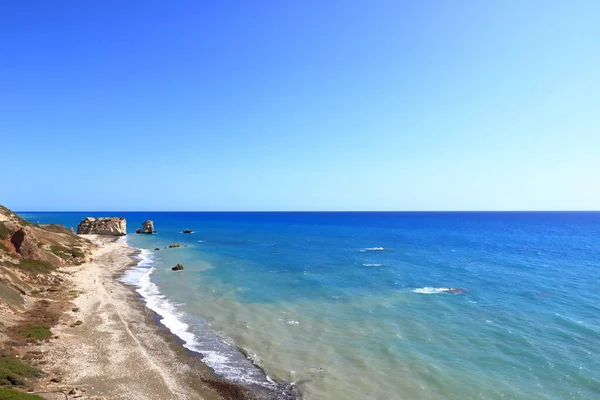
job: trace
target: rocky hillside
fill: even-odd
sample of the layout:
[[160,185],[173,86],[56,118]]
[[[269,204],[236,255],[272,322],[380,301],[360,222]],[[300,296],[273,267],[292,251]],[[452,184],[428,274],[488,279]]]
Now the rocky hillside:
[[[68,274],[68,268],[57,268],[80,264],[90,260],[92,245],[87,239],[77,236],[70,230],[61,225],[42,225],[34,224],[20,217],[5,207],[0,206],[0,394],[14,390],[6,387],[13,386],[25,388],[32,384],[32,377],[42,373],[35,366],[36,355],[35,344],[41,340],[47,340],[52,337],[51,329],[58,321],[59,316],[70,307],[69,300],[75,297],[78,293],[70,293],[65,285],[65,274]],[[16,398],[38,398],[29,396]],[[28,396],[19,392],[18,396]],[[26,360],[24,365],[20,360]]]

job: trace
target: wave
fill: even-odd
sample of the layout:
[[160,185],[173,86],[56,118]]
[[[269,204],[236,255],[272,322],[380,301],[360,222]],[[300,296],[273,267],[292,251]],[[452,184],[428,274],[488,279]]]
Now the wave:
[[368,267],[379,267],[383,266],[383,264],[371,263],[366,263],[362,264],[363,266]]
[[442,287],[438,288],[432,287],[421,287],[423,288],[418,288],[413,290],[414,293],[427,294],[451,293],[455,294],[458,293],[463,293],[467,291],[466,289],[460,288],[448,288]]
[[390,249],[382,247],[373,247],[371,248],[364,248],[359,251],[361,252],[365,252],[382,251],[389,251]]
[[450,289],[448,288],[440,288],[428,287],[424,287],[422,288],[418,288],[413,290],[414,293],[429,294],[445,293]]
[[137,287],[137,291],[145,300],[147,307],[161,316],[160,322],[164,325],[174,334],[184,341],[187,346],[192,346],[197,344],[195,337],[188,330],[189,326],[185,323],[181,321],[182,314],[177,312],[176,308],[160,292],[158,288],[150,279],[151,275],[156,270],[154,266],[154,256],[150,250],[142,249],[138,257],[139,263],[130,269],[121,277],[121,281]]
[[[138,256],[139,263],[125,272],[119,281],[136,287],[137,292],[143,297],[147,307],[160,316],[160,322],[182,341],[185,348],[198,353],[202,356],[202,361],[219,375],[229,380],[241,383],[252,384],[273,388],[277,385],[245,355],[232,348],[209,329],[204,321],[196,319],[180,311],[160,291],[157,285],[151,281],[151,276],[156,270],[154,263],[154,254],[149,250],[143,248]],[[191,320],[191,324],[185,322]]]

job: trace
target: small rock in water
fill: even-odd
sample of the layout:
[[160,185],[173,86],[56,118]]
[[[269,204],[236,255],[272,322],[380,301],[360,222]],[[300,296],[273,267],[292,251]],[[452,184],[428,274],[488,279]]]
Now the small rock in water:
[[190,229],[185,229],[184,228],[183,233],[192,233],[192,230]]
[[184,269],[183,265],[179,263],[174,267],[171,269],[174,271],[180,271]]
[[175,243],[170,245],[169,244],[169,248],[176,248],[180,247],[180,244],[179,243]]

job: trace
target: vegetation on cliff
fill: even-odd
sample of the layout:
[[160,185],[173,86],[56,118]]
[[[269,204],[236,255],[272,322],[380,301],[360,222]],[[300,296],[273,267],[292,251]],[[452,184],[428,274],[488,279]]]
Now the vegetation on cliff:
[[0,385],[23,385],[27,378],[35,377],[41,375],[41,370],[26,365],[15,359],[7,357],[0,357]]
[[44,400],[44,398],[37,395],[30,394],[19,391],[13,389],[0,387],[0,400]]

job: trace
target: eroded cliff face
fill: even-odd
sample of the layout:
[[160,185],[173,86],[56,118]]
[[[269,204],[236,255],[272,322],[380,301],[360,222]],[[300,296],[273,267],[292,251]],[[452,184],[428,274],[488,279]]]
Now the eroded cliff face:
[[126,222],[125,218],[115,217],[95,218],[91,217],[87,217],[78,224],[77,229],[77,234],[91,234],[115,236],[122,236],[126,235]]
[[[76,235],[62,225],[48,224],[37,225],[25,220],[3,206],[0,206],[0,282],[21,294],[27,294],[30,290],[31,283],[39,283],[47,280],[52,282],[55,269],[63,266],[76,265],[89,261],[92,249],[91,241]],[[11,302],[6,303],[7,298],[3,297],[0,290],[0,304],[4,301],[4,306],[11,308]],[[23,303],[22,298],[18,303]]]

